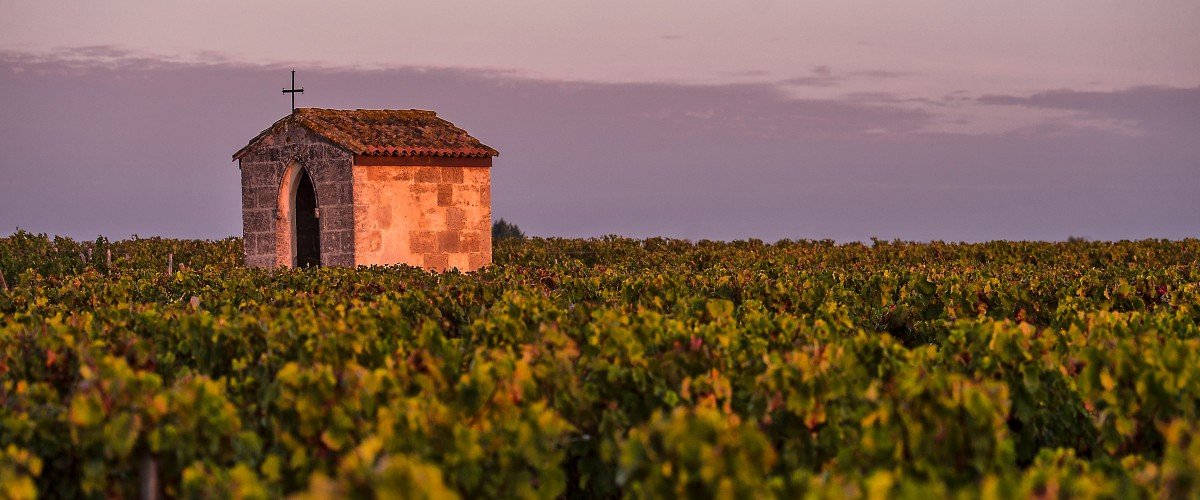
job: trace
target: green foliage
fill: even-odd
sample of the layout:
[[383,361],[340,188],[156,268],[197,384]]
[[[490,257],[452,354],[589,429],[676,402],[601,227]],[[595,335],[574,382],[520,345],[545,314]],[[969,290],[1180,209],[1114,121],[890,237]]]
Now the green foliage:
[[657,411],[646,425],[631,430],[622,446],[618,484],[626,488],[629,496],[640,498],[747,498],[770,493],[767,477],[776,458],[765,436],[751,425],[744,425],[736,415],[729,415],[709,407],[686,408],[677,406],[668,417]]
[[508,222],[502,218],[493,223],[492,230],[492,236],[493,240],[510,239],[514,239],[521,240],[525,239],[525,235],[516,224]]
[[349,269],[260,270],[240,267],[240,241],[138,240],[81,242],[20,232],[0,239],[0,268],[9,286],[0,301],[0,497],[129,497],[151,473],[167,496],[219,498],[328,497],[472,498],[637,497],[1197,497],[1200,491],[1200,241],[945,244],[793,242],[690,242],[660,239],[496,240],[495,264],[479,272],[435,274],[404,266]]
[[0,490],[5,498],[16,499],[32,499],[37,497],[37,489],[33,479],[41,473],[42,465],[41,459],[27,450],[21,449],[9,444],[0,457]]

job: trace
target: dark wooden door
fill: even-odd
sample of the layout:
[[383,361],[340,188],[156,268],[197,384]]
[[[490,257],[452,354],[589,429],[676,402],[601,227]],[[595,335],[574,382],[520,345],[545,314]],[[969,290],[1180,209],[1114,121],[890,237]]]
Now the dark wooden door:
[[317,217],[315,190],[311,179],[305,170],[302,169],[297,184],[295,206],[296,267],[303,267],[316,266],[320,265],[320,240],[319,221]]

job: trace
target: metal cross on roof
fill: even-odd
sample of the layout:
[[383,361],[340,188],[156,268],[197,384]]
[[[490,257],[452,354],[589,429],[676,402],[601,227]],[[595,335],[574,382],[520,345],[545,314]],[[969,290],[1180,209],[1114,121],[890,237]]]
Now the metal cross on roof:
[[291,88],[286,88],[282,89],[282,93],[287,94],[291,94],[291,108],[293,114],[295,111],[295,93],[303,93],[305,89],[301,88],[297,89],[295,85],[295,70],[291,70],[291,82],[292,80]]

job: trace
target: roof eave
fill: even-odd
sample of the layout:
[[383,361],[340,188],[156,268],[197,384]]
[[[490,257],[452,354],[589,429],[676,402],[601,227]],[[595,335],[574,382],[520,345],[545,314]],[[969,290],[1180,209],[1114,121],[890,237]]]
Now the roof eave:
[[455,148],[441,149],[419,148],[385,147],[377,147],[369,146],[364,148],[362,152],[355,154],[366,156],[409,157],[427,156],[436,157],[486,158],[494,157],[500,155],[495,149],[485,146],[481,148]]

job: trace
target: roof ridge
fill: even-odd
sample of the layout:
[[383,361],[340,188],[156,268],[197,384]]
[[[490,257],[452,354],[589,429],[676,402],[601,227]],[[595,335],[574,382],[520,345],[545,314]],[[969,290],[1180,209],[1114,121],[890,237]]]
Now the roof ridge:
[[393,108],[361,108],[349,109],[333,108],[311,107],[298,107],[295,111],[329,111],[341,113],[366,112],[412,112],[424,114],[428,114],[436,116],[437,112],[433,110],[429,110],[416,108],[401,109]]

